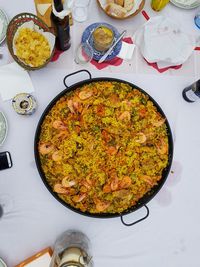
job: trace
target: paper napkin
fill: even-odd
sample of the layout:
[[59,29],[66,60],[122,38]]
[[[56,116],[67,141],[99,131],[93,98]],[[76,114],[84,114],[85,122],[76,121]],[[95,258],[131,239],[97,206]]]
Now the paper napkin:
[[15,62],[8,64],[0,67],[0,82],[1,86],[0,87],[0,93],[3,100],[4,101],[12,99],[16,94],[21,93],[30,93],[34,92],[34,88],[28,72],[21,67]]
[[135,47],[135,44],[131,44],[124,41],[122,41],[122,47],[119,54],[116,56],[118,57],[125,60],[131,60],[132,58]]

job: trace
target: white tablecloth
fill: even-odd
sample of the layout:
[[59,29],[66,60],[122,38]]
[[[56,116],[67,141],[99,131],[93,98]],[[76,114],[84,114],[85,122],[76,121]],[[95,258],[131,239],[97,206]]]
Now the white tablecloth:
[[[9,127],[9,132],[6,141],[0,151],[10,151],[13,161],[13,168],[0,172],[0,194],[9,194],[14,202],[13,210],[0,220],[0,256],[7,262],[8,266],[13,266],[31,255],[48,246],[52,246],[59,235],[67,229],[78,229],[87,234],[91,241],[95,267],[109,266],[146,267],[150,266],[159,267],[200,267],[199,255],[200,241],[200,210],[198,206],[200,202],[200,176],[198,167],[200,146],[200,123],[199,119],[200,107],[199,102],[191,104],[184,101],[181,95],[183,88],[191,83],[200,76],[200,58],[196,54],[192,70],[186,75],[149,73],[133,72],[116,72],[111,69],[106,69],[100,72],[91,67],[92,77],[106,76],[119,78],[130,81],[147,91],[162,107],[170,122],[174,137],[174,161],[171,173],[165,185],[152,201],[148,203],[150,214],[148,219],[132,227],[124,227],[119,218],[111,219],[96,219],[85,217],[70,211],[53,198],[46,188],[41,180],[35,165],[33,147],[35,130],[41,114],[51,99],[64,89],[63,77],[78,68],[74,65],[72,69],[68,63],[74,61],[69,56],[71,52],[67,51],[56,63],[50,63],[46,68],[30,73],[35,89],[35,95],[39,105],[35,114],[29,117],[18,116],[13,110],[10,102],[0,102],[0,108],[7,116]],[[81,27],[95,21],[108,21],[117,27],[126,28],[131,26],[133,31],[145,21],[141,14],[133,19],[121,22],[110,19],[99,10],[94,0],[92,0],[90,14],[95,14]],[[198,9],[189,11],[179,9],[169,4],[162,13],[173,17],[185,26],[185,30],[196,35],[200,33],[194,26],[193,18]],[[31,1],[19,0],[15,3],[10,1],[0,0],[0,6],[6,11],[10,18],[20,12],[27,11],[34,12],[34,5]],[[126,222],[132,222],[146,212],[142,209],[125,217]],[[146,1],[146,9],[152,15],[157,15],[149,7],[149,1]],[[77,77],[72,77],[69,83],[85,78],[81,75]],[[79,28],[79,24],[75,24],[72,29],[74,35]]]

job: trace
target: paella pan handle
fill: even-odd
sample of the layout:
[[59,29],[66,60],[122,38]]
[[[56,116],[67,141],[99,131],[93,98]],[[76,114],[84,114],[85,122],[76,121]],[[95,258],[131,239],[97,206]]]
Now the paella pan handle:
[[93,78],[92,77],[91,73],[87,70],[83,69],[84,70],[80,70],[67,75],[64,77],[63,82],[66,88],[70,88],[69,87],[66,83],[67,78],[69,78],[69,77],[77,74],[82,72],[86,72],[89,76],[89,79]]
[[147,212],[145,216],[142,218],[134,222],[129,224],[125,222],[124,223],[123,215],[121,215],[121,222],[126,226],[131,226],[140,222],[145,219],[149,216],[149,209],[146,205],[142,206],[145,207]]

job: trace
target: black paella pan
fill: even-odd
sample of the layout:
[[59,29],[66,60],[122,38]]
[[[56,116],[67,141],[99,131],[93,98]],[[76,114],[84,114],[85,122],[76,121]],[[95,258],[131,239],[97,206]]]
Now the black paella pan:
[[[51,194],[61,203],[66,207],[82,215],[98,218],[106,218],[121,217],[121,220],[124,225],[129,226],[133,225],[147,218],[149,214],[149,210],[146,204],[157,194],[165,182],[169,173],[171,167],[173,156],[173,140],[171,131],[169,123],[164,113],[161,108],[155,100],[143,90],[135,85],[129,82],[119,79],[103,77],[99,78],[92,78],[91,73],[86,70],[81,70],[68,75],[64,79],[64,85],[67,87],[51,101],[44,111],[38,123],[35,135],[34,149],[35,155],[35,159],[38,170],[43,182]],[[38,149],[38,146],[41,129],[41,126],[46,116],[59,99],[69,92],[75,90],[80,87],[84,85],[89,84],[92,82],[99,82],[102,81],[113,81],[127,84],[134,88],[138,89],[139,91],[148,96],[150,100],[154,103],[159,113],[165,118],[165,122],[167,129],[169,147],[168,156],[168,163],[167,167],[163,170],[162,177],[154,187],[148,192],[133,206],[127,210],[126,210],[121,213],[106,214],[106,213],[93,214],[88,212],[83,212],[73,207],[62,200],[53,190],[50,186],[47,181],[41,165]],[[131,213],[143,207],[146,209],[146,215],[140,219],[129,224],[124,222],[123,216]],[[89,79],[76,83],[73,85],[68,87],[66,83],[66,79],[71,76],[80,72],[85,72],[89,75]]]

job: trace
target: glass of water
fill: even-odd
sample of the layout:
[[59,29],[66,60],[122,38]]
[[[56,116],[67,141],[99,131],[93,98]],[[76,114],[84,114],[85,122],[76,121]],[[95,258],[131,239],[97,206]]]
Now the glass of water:
[[73,18],[78,22],[83,22],[87,20],[88,16],[88,15],[90,0],[74,0],[72,11]]
[[84,65],[90,62],[93,58],[93,48],[86,42],[84,43],[80,43],[77,48],[75,52],[75,59],[74,59],[77,64]]

